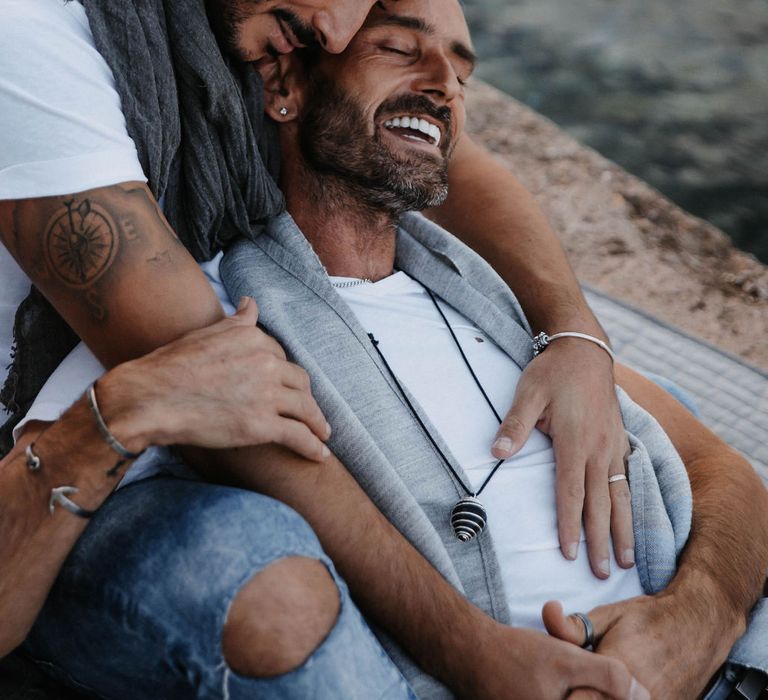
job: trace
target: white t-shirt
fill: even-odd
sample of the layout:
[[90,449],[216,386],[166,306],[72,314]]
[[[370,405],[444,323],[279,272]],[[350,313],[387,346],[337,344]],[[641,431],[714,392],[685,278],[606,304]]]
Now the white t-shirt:
[[[521,451],[502,465],[479,498],[488,512],[488,527],[493,536],[513,624],[542,629],[541,607],[549,599],[563,600],[569,611],[587,610],[602,604],[643,594],[636,568],[621,570],[611,554],[611,578],[601,581],[591,573],[582,531],[578,560],[570,562],[561,555],[557,531],[554,455],[550,438],[535,429]],[[422,286],[401,271],[377,283],[337,289],[366,330],[379,341],[379,347],[399,380],[416,399],[469,478],[473,490],[479,488],[496,462],[489,451],[499,424],[466,367],[445,324]],[[499,415],[503,417],[512,403],[521,369],[485,334],[447,304],[439,302],[479,380]]]
[[[85,11],[80,3],[60,0],[3,0],[0,12],[0,200],[31,198],[72,193],[128,181],[146,181],[133,142],[128,135],[119,97],[110,68],[95,48]],[[9,364],[13,322],[16,309],[29,291],[30,282],[4,247],[0,244],[0,382],[4,382]]]

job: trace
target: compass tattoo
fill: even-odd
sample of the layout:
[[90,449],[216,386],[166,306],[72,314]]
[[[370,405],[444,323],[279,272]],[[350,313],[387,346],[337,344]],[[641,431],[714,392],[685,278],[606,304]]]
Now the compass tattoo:
[[118,245],[118,237],[114,223],[106,211],[86,198],[79,202],[74,198],[64,202],[66,210],[55,215],[47,227],[45,239],[45,255],[50,268],[58,278],[71,287],[84,288],[98,280],[110,267],[117,253]]

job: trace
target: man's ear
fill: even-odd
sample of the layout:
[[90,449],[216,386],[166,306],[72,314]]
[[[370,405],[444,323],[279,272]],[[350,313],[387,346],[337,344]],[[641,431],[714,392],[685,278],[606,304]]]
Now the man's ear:
[[265,111],[274,121],[281,123],[295,120],[299,115],[303,102],[305,82],[304,68],[300,59],[293,53],[281,55],[259,65],[259,69],[264,80],[265,102]]

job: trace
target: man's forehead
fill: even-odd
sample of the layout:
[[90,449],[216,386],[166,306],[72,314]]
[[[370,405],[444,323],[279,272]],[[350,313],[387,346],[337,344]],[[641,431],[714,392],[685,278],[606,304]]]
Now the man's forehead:
[[363,28],[373,28],[381,26],[400,26],[429,35],[445,36],[451,43],[452,49],[463,58],[474,63],[476,59],[462,9],[457,0],[399,0],[395,3],[391,1],[385,4],[379,1],[373,8]]

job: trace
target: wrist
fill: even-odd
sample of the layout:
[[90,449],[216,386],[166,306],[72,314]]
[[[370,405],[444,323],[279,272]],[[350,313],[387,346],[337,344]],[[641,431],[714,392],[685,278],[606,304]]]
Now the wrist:
[[[160,444],[159,438],[162,431],[162,417],[155,415],[154,404],[152,397],[152,388],[141,380],[141,372],[131,363],[126,363],[115,368],[99,379],[96,388],[99,410],[103,419],[111,434],[130,452],[139,453],[154,444]],[[91,414],[90,418],[95,422],[95,418]]]
[[547,322],[542,330],[550,337],[563,332],[577,332],[592,336],[602,341],[611,346],[610,339],[600,324],[591,316],[585,316],[575,317],[571,316],[560,320],[551,320]]
[[[580,338],[568,337],[560,337],[552,341],[538,355],[557,355],[563,352],[564,358],[561,362],[567,362],[576,369],[580,368],[585,369],[590,367],[603,368],[613,377],[613,383],[616,383],[614,373],[617,361],[610,346],[606,343],[608,351],[597,343]],[[558,358],[555,362],[560,362]],[[554,333],[548,335],[553,336]]]
[[542,331],[550,335],[564,331],[573,331],[580,332],[597,337],[610,345],[610,341],[605,331],[582,296],[581,300],[571,299],[570,303],[553,301],[542,308],[543,313],[534,315],[529,312],[527,307],[524,308],[534,330],[534,335]]
[[[605,342],[595,336],[579,332],[569,331],[564,331],[550,335],[543,332],[534,337],[533,342],[533,353],[535,358],[556,341],[563,345],[562,341],[579,341],[589,343],[603,351],[610,359],[613,366],[616,361],[616,357],[611,347]],[[578,347],[575,343],[572,347]]]
[[745,607],[735,603],[726,593],[718,580],[705,571],[697,570],[694,575],[674,579],[666,590],[657,595],[671,603],[670,609],[677,612],[678,624],[690,627],[690,634],[717,641],[725,655],[746,630],[748,611]]
[[508,638],[512,628],[500,624],[476,608],[473,615],[465,620],[464,628],[454,627],[451,640],[444,643],[441,668],[436,674],[459,697],[472,697],[485,696],[486,685],[496,676],[502,648],[511,651]]

